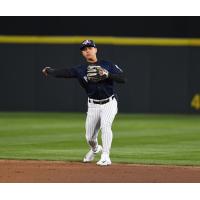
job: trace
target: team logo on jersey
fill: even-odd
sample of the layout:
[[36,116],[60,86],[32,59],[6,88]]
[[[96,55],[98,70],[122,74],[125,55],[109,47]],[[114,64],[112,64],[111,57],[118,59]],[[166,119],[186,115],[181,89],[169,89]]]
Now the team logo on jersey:
[[121,71],[122,72],[123,72],[121,68],[117,67],[119,66],[117,65],[114,66]]

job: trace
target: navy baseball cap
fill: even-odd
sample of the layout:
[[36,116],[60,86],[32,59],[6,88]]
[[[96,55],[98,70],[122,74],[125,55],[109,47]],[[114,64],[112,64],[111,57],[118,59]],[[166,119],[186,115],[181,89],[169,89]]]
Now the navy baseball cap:
[[82,50],[86,47],[92,47],[96,48],[96,46],[93,40],[85,40],[81,43],[80,50]]

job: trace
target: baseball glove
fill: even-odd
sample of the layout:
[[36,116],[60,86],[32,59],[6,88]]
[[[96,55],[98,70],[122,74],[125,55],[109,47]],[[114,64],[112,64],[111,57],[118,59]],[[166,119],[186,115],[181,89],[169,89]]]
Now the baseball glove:
[[98,82],[106,79],[106,77],[107,79],[109,74],[108,71],[100,66],[90,65],[89,65],[87,69],[87,79],[92,82]]

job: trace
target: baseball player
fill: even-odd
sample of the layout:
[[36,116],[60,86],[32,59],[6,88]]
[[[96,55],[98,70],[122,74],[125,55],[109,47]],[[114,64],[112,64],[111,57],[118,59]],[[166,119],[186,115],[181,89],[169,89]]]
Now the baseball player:
[[[89,152],[84,156],[83,162],[92,162],[96,154],[101,153],[101,159],[97,163],[97,165],[104,166],[111,165],[110,152],[113,135],[111,127],[116,114],[118,110],[117,103],[117,98],[116,94],[114,90],[114,82],[123,83],[125,82],[124,74],[121,68],[114,64],[110,62],[102,60],[97,60],[97,48],[93,40],[86,40],[81,43],[80,49],[83,56],[86,60],[86,62],[77,66],[71,68],[59,69],[54,69],[50,67],[46,67],[41,71],[47,76],[52,76],[58,78],[77,78],[80,84],[85,90],[88,96],[88,109],[86,121],[85,125],[86,131],[86,139],[88,144],[90,148]],[[101,129],[102,146],[98,144],[98,133]]]

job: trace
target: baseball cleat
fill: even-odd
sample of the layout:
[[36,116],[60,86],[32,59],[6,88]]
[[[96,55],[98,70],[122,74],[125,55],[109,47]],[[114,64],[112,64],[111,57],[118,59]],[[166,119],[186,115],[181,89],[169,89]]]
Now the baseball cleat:
[[101,152],[102,150],[102,146],[100,145],[99,144],[96,151],[94,151],[91,149],[86,155],[83,160],[83,162],[90,162],[94,160],[95,155]]
[[112,163],[108,155],[103,154],[102,153],[101,158],[96,164],[100,166],[107,166],[112,164]]

